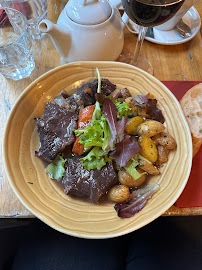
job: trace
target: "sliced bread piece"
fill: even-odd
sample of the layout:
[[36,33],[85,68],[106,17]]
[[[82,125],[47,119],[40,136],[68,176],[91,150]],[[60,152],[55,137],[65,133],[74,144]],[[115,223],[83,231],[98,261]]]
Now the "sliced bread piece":
[[187,121],[191,132],[192,137],[193,149],[193,156],[195,156],[199,149],[202,143],[202,83],[200,83],[187,91],[180,101],[180,104]]

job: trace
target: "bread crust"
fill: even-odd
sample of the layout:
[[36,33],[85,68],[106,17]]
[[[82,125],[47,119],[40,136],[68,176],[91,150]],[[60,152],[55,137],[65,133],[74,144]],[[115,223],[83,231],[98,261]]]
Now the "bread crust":
[[193,158],[199,150],[202,144],[202,138],[200,139],[201,138],[196,138],[192,135],[194,134],[191,134],[192,136],[193,152]]
[[187,91],[180,101],[180,104],[188,124],[191,132],[192,137],[193,149],[193,156],[195,156],[199,149],[202,144],[202,83],[200,83]]

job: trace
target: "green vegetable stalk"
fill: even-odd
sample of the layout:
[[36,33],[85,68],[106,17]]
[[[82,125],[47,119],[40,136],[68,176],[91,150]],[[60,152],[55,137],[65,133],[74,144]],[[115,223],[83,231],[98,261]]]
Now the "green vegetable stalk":
[[[100,104],[97,100],[96,102],[95,109],[93,115],[92,120],[99,120],[101,118],[102,112],[100,106]],[[97,73],[98,77],[98,86],[97,93],[101,93],[101,79],[100,74],[98,68],[96,68]]]
[[143,174],[147,174],[145,173],[147,172],[139,173],[136,168],[139,164],[137,160],[133,159],[131,159],[131,160],[128,165],[128,166],[125,167],[125,168],[130,175],[135,179],[137,179],[143,175]]

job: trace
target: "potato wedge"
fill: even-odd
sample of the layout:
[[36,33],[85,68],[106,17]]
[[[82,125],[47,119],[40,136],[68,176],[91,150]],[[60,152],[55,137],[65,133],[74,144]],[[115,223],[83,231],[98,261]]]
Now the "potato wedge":
[[148,109],[147,105],[145,108],[142,108],[138,106],[138,115],[149,119],[152,117],[148,114],[147,113]]
[[122,202],[126,201],[129,197],[130,196],[130,192],[128,187],[124,185],[116,185],[114,186],[110,189],[108,193],[108,197],[111,201],[116,202]]
[[161,137],[161,133],[159,133],[157,134],[153,136],[152,135],[152,139],[157,146],[159,143],[157,139]]
[[157,137],[155,141],[159,144],[166,147],[168,150],[172,150],[176,148],[177,146],[175,139],[169,134],[164,132],[161,132],[161,135],[158,139]]
[[146,172],[152,175],[156,175],[160,174],[160,173],[156,166],[154,166],[151,162],[144,160],[139,160],[140,166],[141,164],[141,169]]
[[165,126],[161,123],[157,121],[153,120],[149,120],[142,123],[138,126],[137,131],[138,135],[141,136],[145,135],[151,137],[161,132],[165,129]]
[[146,172],[141,169],[142,168],[136,167],[137,171],[142,174],[139,178],[135,180],[136,184],[136,187],[140,186],[142,184],[146,181],[147,175],[148,174],[144,173]]
[[160,145],[157,146],[158,154],[157,165],[160,166],[168,161],[169,150],[164,146]]
[[150,93],[149,92],[146,96],[153,99],[156,97],[152,94]]
[[[118,174],[119,182],[123,185],[125,185],[129,187],[130,188],[137,187],[139,186],[146,180],[147,174],[142,174],[138,179],[134,179],[125,169],[123,169],[118,172]],[[135,168],[137,169],[139,173],[143,173],[144,171],[139,168]]]
[[130,118],[127,122],[125,128],[126,133],[130,135],[137,135],[137,129],[140,124],[144,122],[144,121],[143,117],[139,116],[135,116],[137,117]]
[[154,142],[150,137],[146,136],[141,136],[138,141],[140,148],[140,154],[147,159],[153,163],[156,162],[156,161],[158,157],[158,153],[157,148]]

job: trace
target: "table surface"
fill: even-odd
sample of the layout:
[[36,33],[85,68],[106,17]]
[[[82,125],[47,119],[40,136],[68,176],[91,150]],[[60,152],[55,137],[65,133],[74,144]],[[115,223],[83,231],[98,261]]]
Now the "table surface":
[[[141,53],[144,56],[152,63],[154,70],[154,76],[161,81],[187,81],[202,81],[202,30],[201,28],[197,35],[190,41],[184,44],[168,46],[155,44],[145,40],[143,46]],[[1,148],[0,150],[2,155],[2,144],[4,131],[7,119],[16,100],[23,91],[31,82],[44,73],[60,65],[60,57],[53,44],[48,36],[44,36],[41,40],[37,40],[33,42],[33,50],[35,59],[36,67],[30,77],[16,82],[6,79],[0,74],[0,90],[1,94],[0,105],[1,124],[0,129]],[[4,169],[2,157],[0,160],[0,218],[25,217],[34,217],[20,202],[17,198],[9,185]],[[174,215],[202,215],[202,207],[188,208],[178,208],[173,206],[164,213],[165,216]],[[48,0],[48,17],[55,23],[65,3],[58,0]],[[137,39],[137,34],[132,34],[125,28],[125,36],[124,53],[132,53]],[[197,1],[195,6],[202,19],[202,5],[201,1]]]

